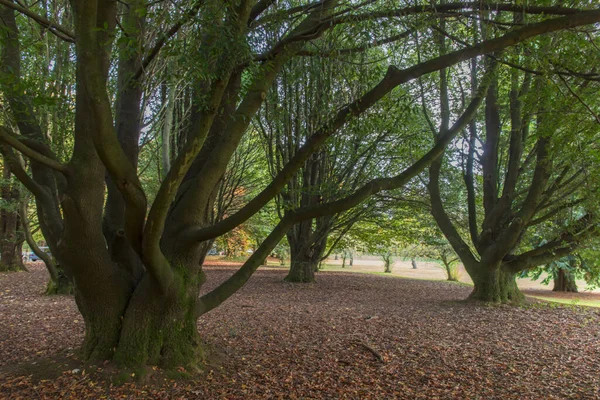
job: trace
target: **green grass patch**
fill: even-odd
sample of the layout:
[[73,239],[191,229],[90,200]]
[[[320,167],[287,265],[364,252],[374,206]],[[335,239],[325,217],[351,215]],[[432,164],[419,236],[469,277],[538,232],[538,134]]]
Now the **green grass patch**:
[[461,286],[472,287],[473,285],[469,283],[453,281],[449,281],[445,279],[433,279],[429,278],[409,277],[401,275],[395,274],[392,269],[392,273],[388,273],[376,271],[365,271],[357,270],[352,267],[341,268],[339,265],[323,264],[323,269],[320,271],[327,272],[346,272],[362,274],[368,274],[388,277],[421,281],[441,282],[445,282],[455,284]]
[[534,295],[530,295],[526,294],[527,297],[533,298],[544,301],[575,306],[597,307],[598,309],[600,306],[600,300],[593,300],[573,299],[559,298],[553,297],[549,297]]

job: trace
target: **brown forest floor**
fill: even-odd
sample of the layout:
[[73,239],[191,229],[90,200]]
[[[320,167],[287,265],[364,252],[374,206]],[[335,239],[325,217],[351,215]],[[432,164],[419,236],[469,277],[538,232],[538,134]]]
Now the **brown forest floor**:
[[[600,311],[593,309],[543,305],[536,303],[526,307],[486,307],[458,301],[469,295],[470,288],[450,283],[403,279],[382,276],[328,272],[319,273],[317,283],[308,285],[284,283],[284,270],[259,270],[242,290],[223,305],[199,320],[199,331],[211,347],[219,349],[221,362],[193,381],[166,381],[162,384],[113,386],[96,381],[95,371],[77,371],[74,363],[61,367],[67,370],[55,379],[38,380],[36,367],[54,360],[60,365],[83,339],[83,323],[70,296],[49,297],[41,295],[48,277],[40,264],[31,267],[31,272],[0,275],[0,399],[43,399],[58,398],[81,399],[121,398],[138,399],[336,399],[340,398],[359,399],[589,399],[600,398],[600,374],[597,367],[600,356]],[[221,266],[206,268],[210,287],[231,274],[232,268]]]

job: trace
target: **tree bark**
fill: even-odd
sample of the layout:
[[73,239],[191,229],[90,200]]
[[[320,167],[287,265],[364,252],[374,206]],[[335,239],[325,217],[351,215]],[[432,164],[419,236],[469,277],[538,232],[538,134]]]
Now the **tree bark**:
[[178,366],[191,367],[197,367],[203,358],[203,351],[200,338],[197,330],[197,318],[196,314],[200,281],[200,274],[196,274],[185,283],[181,291],[164,295],[146,278],[138,285],[131,298],[130,303],[124,314],[123,323],[115,353],[115,359],[119,364],[130,367],[135,367],[141,365],[159,365],[166,368],[173,368]]
[[12,183],[11,174],[8,164],[5,161],[3,171],[3,180],[0,194],[2,199],[3,205],[0,215],[0,272],[15,271],[20,271],[25,270],[22,258],[22,247],[24,240],[21,229],[21,223],[18,211],[18,207],[20,200],[20,193],[18,187]]
[[292,244],[290,240],[291,260],[290,271],[284,279],[289,282],[308,283],[315,281],[315,272],[318,267],[318,263],[321,255],[316,255],[308,248],[299,243]]
[[[318,232],[313,231],[313,220],[309,219],[296,225],[289,231],[287,235],[290,246],[290,254],[291,262],[290,271],[284,280],[291,282],[302,282],[306,283],[315,281],[315,272],[318,271],[318,267],[325,250],[327,241],[327,228],[323,229]],[[317,221],[316,225],[318,226],[324,221]]]
[[516,274],[511,272],[506,268],[501,265],[493,268],[480,264],[477,268],[470,273],[474,283],[474,288],[472,293],[470,294],[469,299],[474,300],[492,303],[520,303],[524,298],[516,283]]
[[557,275],[554,278],[554,284],[553,291],[566,292],[574,292],[574,293],[578,292],[577,284],[573,274],[568,272],[561,268],[562,269],[558,269]]

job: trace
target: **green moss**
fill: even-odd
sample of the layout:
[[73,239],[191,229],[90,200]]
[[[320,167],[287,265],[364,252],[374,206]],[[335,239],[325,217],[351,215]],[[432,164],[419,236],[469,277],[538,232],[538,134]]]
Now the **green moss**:
[[73,295],[74,291],[73,285],[68,280],[64,280],[60,279],[57,283],[51,279],[48,282],[45,293],[47,295]]
[[516,275],[499,268],[489,270],[483,267],[478,274],[472,277],[475,284],[474,289],[469,298],[471,300],[480,301],[486,303],[490,303],[503,304],[507,303],[516,304],[520,304],[524,301],[524,296],[516,284]]
[[26,268],[21,264],[16,263],[7,265],[8,264],[0,263],[0,272],[15,272],[26,271]]
[[204,358],[200,339],[196,328],[195,301],[192,297],[187,296],[182,299],[176,298],[161,307],[163,313],[151,308],[138,310],[134,315],[139,319],[126,322],[127,331],[122,333],[120,342],[114,359],[120,367],[135,368],[146,365],[156,365],[168,370],[183,367],[194,369],[198,369]]

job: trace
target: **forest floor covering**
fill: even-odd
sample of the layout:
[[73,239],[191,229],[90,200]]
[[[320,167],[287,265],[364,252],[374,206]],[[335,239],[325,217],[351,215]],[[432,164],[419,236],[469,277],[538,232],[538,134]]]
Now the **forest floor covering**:
[[[83,322],[71,296],[43,296],[47,276],[42,263],[30,265],[30,272],[0,274],[0,399],[410,399],[600,399],[600,377],[597,366],[600,355],[600,309],[536,302],[523,306],[485,306],[464,302],[472,288],[462,284],[340,272],[320,272],[316,284],[292,284],[283,282],[286,270],[260,269],[241,290],[221,306],[200,319],[198,328],[213,355],[204,372],[190,380],[170,379],[158,372],[141,383],[112,384],[100,370],[110,369],[110,365],[87,367],[81,365],[73,354],[83,338]],[[233,273],[233,266],[207,266],[208,290]]]

